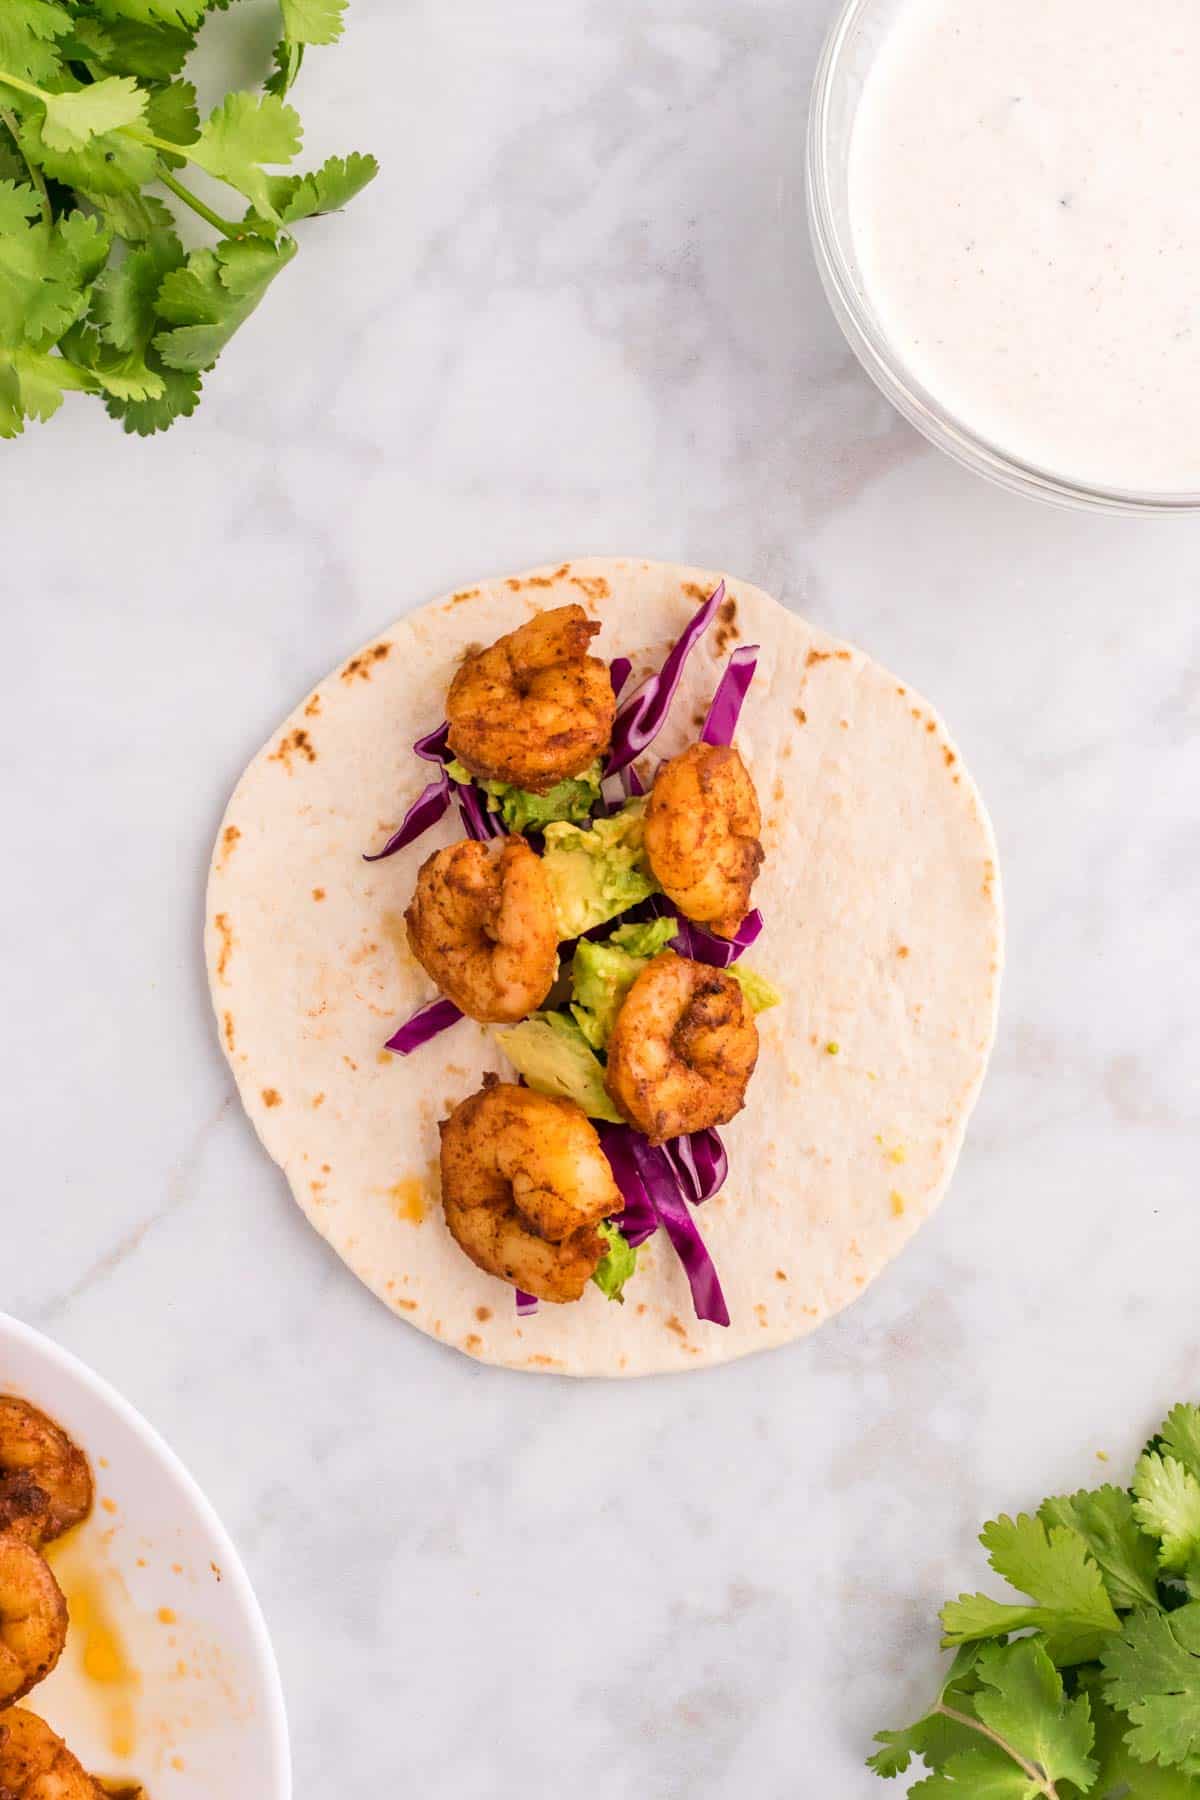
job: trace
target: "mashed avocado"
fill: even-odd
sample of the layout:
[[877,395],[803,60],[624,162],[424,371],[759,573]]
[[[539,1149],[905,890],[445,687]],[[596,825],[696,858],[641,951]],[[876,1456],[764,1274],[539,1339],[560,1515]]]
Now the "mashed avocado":
[[[598,759],[579,777],[562,781],[544,795],[539,795],[499,781],[484,781],[479,784],[490,799],[510,832],[523,833],[532,830],[543,830],[548,823],[565,821],[581,823],[588,820],[601,792],[602,766]],[[452,780],[460,784],[469,784],[474,778],[460,762],[454,761],[447,765],[447,772]]]
[[603,1067],[576,1023],[563,1013],[537,1013],[513,1027],[495,1031],[494,1036],[499,1047],[535,1091],[574,1101],[588,1116],[618,1124],[623,1118],[606,1092]]
[[616,1225],[610,1220],[604,1220],[597,1226],[600,1233],[605,1239],[608,1247],[591,1278],[608,1299],[624,1304],[623,1287],[636,1271],[637,1250],[630,1245]]
[[543,867],[549,879],[558,916],[560,939],[570,940],[630,908],[659,890],[643,851],[645,799],[630,799],[612,818],[599,818],[586,831],[563,821],[546,826]]
[[781,1003],[782,995],[765,977],[755,971],[743,968],[740,964],[732,964],[727,972],[738,981],[753,1013],[757,1014]]
[[669,943],[678,929],[673,919],[620,927],[605,942],[580,941],[572,965],[573,1002],[571,1011],[583,1035],[594,1049],[605,1051],[620,1008],[632,984],[646,963]]

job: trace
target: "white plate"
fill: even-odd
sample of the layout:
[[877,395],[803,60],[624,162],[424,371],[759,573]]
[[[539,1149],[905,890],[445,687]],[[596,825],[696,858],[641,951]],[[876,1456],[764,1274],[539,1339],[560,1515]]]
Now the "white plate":
[[206,1499],[174,1454],[128,1403],[78,1361],[33,1330],[0,1313],[0,1390],[26,1398],[60,1422],[87,1455],[96,1481],[97,1507],[86,1525],[48,1553],[72,1610],[67,1646],[58,1669],[22,1703],[57,1729],[92,1774],[144,1783],[150,1800],[290,1800],[292,1790],[286,1718],[279,1674],[260,1610],[233,1544]]

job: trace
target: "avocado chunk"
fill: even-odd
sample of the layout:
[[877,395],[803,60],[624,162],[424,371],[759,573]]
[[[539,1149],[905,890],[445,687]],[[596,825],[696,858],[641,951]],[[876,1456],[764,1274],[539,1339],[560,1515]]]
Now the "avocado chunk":
[[626,1239],[612,1220],[602,1220],[597,1228],[606,1241],[608,1247],[591,1278],[609,1300],[624,1304],[624,1286],[636,1271],[637,1251]]
[[753,970],[747,969],[736,963],[730,966],[727,972],[737,980],[753,1013],[757,1014],[781,1003],[782,995],[767,978]]
[[672,940],[678,928],[672,919],[661,919],[644,924],[621,926],[603,943],[583,939],[577,946],[572,966],[573,1015],[588,1043],[596,1050],[606,1050],[620,1007],[642,968]]
[[558,918],[560,939],[570,940],[626,911],[659,890],[644,853],[644,798],[628,800],[618,812],[607,819],[597,818],[588,831],[563,821],[546,825],[543,867],[550,883]]
[[578,1025],[564,1013],[537,1013],[513,1027],[494,1032],[495,1041],[534,1091],[574,1101],[588,1116],[618,1124],[623,1118],[606,1091],[603,1066],[586,1040]]
[[[601,795],[602,764],[598,759],[578,777],[561,781],[545,795],[538,795],[503,782],[490,780],[478,783],[499,812],[506,829],[514,833],[543,830],[547,824],[562,821],[582,823],[588,820]],[[469,784],[474,778],[464,766],[456,760],[447,765],[447,773],[456,784]]]

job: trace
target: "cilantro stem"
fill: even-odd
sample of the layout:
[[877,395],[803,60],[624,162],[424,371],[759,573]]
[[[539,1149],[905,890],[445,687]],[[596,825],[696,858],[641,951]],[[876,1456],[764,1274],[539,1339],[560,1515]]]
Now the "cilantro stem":
[[1054,1782],[1038,1767],[1024,1758],[1003,1738],[984,1724],[977,1718],[946,1705],[942,1699],[931,1710],[962,1726],[969,1728],[991,1741],[1015,1762],[1030,1780],[1038,1784],[1046,1800],[1060,1800]]
[[33,98],[45,101],[47,94],[45,90],[22,79],[0,70],[0,84],[8,86]]
[[223,218],[175,178],[165,164],[160,161],[156,176],[179,200],[226,237],[234,238],[244,234],[244,227]]
[[26,155],[20,142],[19,129],[19,122],[14,114],[6,107],[0,106],[0,121],[13,139],[14,145],[25,164],[30,180],[38,195],[44,223],[50,228],[53,224],[53,215],[48,193],[41,170]]

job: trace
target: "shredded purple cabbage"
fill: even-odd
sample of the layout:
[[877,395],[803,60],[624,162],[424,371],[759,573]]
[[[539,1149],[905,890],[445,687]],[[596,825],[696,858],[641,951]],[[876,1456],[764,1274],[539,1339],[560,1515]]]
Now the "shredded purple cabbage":
[[733,938],[727,940],[709,932],[703,927],[678,916],[679,930],[671,945],[678,953],[708,966],[726,969],[736,962],[761,934],[764,924],[761,913],[756,909],[749,913]]
[[515,1289],[515,1305],[517,1314],[523,1317],[537,1313],[539,1306],[537,1298],[519,1289]]
[[632,671],[632,661],[628,657],[620,656],[613,659],[610,665],[610,677],[614,698],[619,700],[620,695],[626,684]]
[[701,735],[701,742],[714,746],[728,746],[733,742],[743,704],[755,674],[760,646],[748,645],[737,648],[732,654],[715,691]]
[[463,1013],[448,999],[440,997],[423,1006],[406,1021],[386,1043],[385,1048],[398,1055],[407,1056],[462,1019]]
[[672,1162],[661,1147],[653,1146],[638,1134],[631,1134],[631,1149],[646,1191],[687,1275],[697,1318],[725,1326],[729,1326],[730,1318],[716,1270],[682,1193]]
[[632,1247],[636,1248],[654,1234],[659,1226],[659,1219],[647,1193],[632,1152],[632,1132],[628,1126],[597,1122],[596,1128],[615,1181],[625,1201],[625,1209],[618,1219],[618,1227]]
[[715,1129],[709,1129],[669,1141],[663,1149],[689,1199],[695,1204],[702,1204],[720,1191],[728,1175],[728,1157],[723,1143]]
[[671,649],[658,672],[650,676],[618,712],[614,722],[612,747],[606,767],[606,775],[618,774],[643,753],[663,727],[689,655],[710,624],[725,593],[723,579],[706,602],[698,608],[682,634]]
[[444,721],[437,728],[416,741],[412,750],[423,760],[441,765],[439,774],[422,792],[409,808],[401,824],[380,852],[363,856],[368,863],[383,860],[409,845],[441,819],[456,798],[465,830],[475,841],[486,841],[504,833],[503,825],[487,806],[485,797],[475,785],[457,786],[446,772],[454,758],[448,744],[449,724]]

